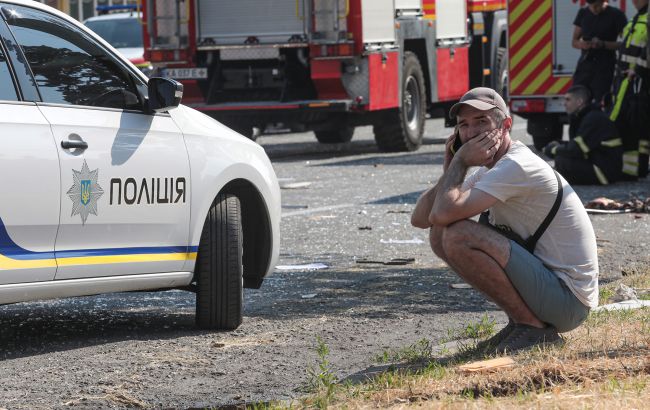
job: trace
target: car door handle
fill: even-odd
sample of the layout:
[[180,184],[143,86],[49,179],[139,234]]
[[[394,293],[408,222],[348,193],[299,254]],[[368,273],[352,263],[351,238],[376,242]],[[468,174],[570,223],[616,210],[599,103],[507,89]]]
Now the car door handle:
[[80,149],[84,150],[88,148],[88,143],[84,141],[78,140],[64,140],[60,142],[63,149]]

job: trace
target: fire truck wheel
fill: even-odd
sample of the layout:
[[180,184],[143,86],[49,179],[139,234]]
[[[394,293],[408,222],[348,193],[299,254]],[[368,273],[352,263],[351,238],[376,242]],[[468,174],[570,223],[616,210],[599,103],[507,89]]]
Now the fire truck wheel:
[[211,206],[202,231],[195,271],[196,285],[196,323],[198,327],[206,329],[232,330],[238,327],[242,321],[243,279],[243,270],[242,257],[243,253],[241,215],[239,199],[231,194],[219,194]]
[[426,93],[423,72],[417,56],[411,52],[405,52],[403,68],[402,93],[402,103],[400,108],[390,111],[379,121],[373,125],[373,129],[376,142],[380,150],[385,152],[408,151],[416,151],[422,143],[426,111]]
[[546,115],[544,116],[535,116],[528,118],[527,125],[527,131],[532,137],[535,148],[541,151],[543,147],[552,141],[561,141],[563,133],[563,125],[558,117],[554,115]]
[[495,66],[497,75],[496,79],[495,88],[506,101],[508,98],[508,56],[506,48],[502,47],[498,47],[497,52]]
[[352,139],[354,132],[354,127],[348,126],[343,126],[339,128],[319,130],[314,132],[317,139],[319,143],[328,144],[343,143],[348,142]]

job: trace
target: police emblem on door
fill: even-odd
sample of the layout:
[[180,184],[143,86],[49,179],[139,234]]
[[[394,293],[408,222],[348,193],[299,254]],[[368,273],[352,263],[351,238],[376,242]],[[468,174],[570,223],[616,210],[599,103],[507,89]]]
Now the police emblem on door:
[[90,171],[85,159],[80,171],[73,170],[73,186],[68,190],[67,194],[72,202],[72,211],[71,216],[79,215],[84,226],[90,214],[97,216],[98,212],[97,202],[100,197],[105,193],[98,183],[98,169]]

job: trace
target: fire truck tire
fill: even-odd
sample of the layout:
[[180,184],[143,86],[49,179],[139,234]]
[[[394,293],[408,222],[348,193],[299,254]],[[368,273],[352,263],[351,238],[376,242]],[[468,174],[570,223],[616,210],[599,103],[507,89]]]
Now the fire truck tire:
[[354,127],[350,126],[342,126],[339,128],[327,129],[314,131],[316,138],[320,143],[327,144],[345,143],[351,141],[354,133]]
[[499,47],[497,50],[495,65],[496,70],[495,71],[497,75],[495,79],[495,89],[507,102],[508,96],[508,56],[507,49],[503,47]]
[[397,109],[391,110],[372,126],[375,138],[380,151],[386,152],[413,151],[417,150],[422,144],[426,110],[426,92],[423,72],[417,56],[411,52],[405,52],[403,65],[402,86],[402,105]]
[[563,125],[558,117],[554,115],[546,116],[535,116],[528,118],[527,125],[527,131],[532,137],[535,148],[541,151],[543,147],[552,141],[561,141],[563,133]]
[[229,194],[219,194],[211,206],[201,236],[195,272],[196,282],[196,323],[198,327],[206,329],[231,330],[236,329],[242,321],[243,279],[243,266],[242,262],[243,244],[240,203],[237,197]]

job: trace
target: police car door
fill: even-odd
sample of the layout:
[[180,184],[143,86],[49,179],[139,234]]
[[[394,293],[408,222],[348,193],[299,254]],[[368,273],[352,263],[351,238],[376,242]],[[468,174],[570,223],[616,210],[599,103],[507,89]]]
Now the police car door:
[[53,280],[56,270],[56,262],[54,256],[54,244],[59,221],[60,191],[59,165],[56,148],[49,125],[33,101],[38,98],[32,79],[27,75],[16,46],[4,22],[0,16],[0,104],[0,284],[47,281]]
[[32,69],[43,100],[39,107],[50,124],[59,150],[61,174],[61,219],[55,247],[58,266],[56,279],[180,271],[188,257],[189,214],[189,161],[181,132],[168,114],[150,114],[143,111],[143,100],[139,96],[146,85],[118,59],[84,32],[61,17],[26,7],[8,6],[11,10],[8,22]]

